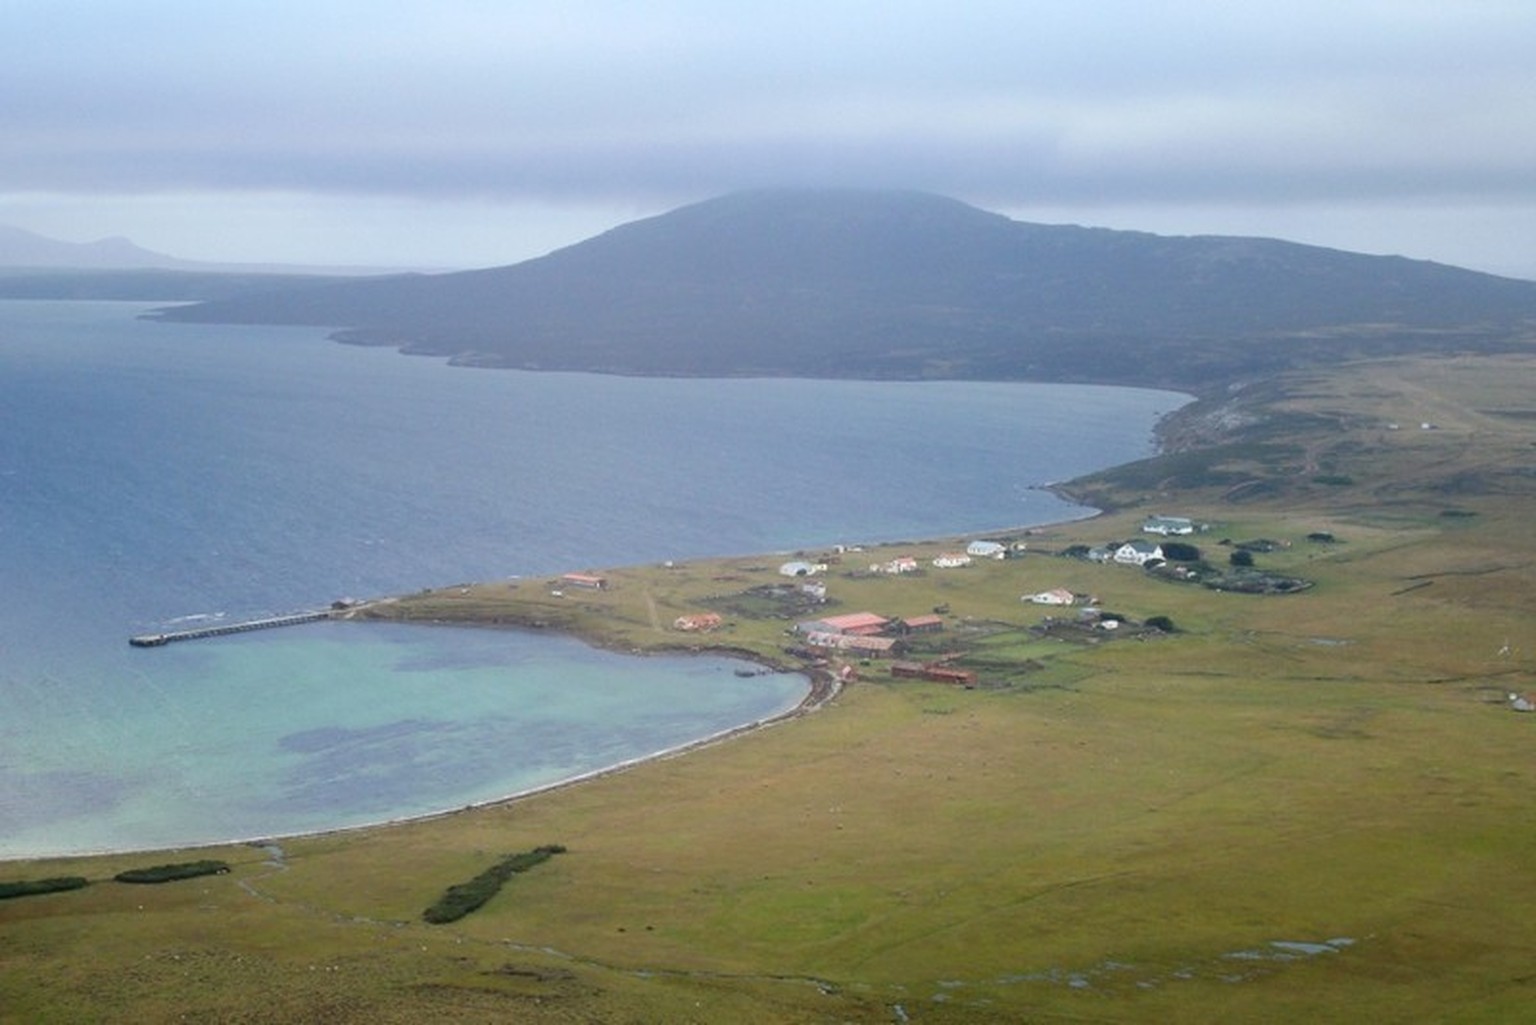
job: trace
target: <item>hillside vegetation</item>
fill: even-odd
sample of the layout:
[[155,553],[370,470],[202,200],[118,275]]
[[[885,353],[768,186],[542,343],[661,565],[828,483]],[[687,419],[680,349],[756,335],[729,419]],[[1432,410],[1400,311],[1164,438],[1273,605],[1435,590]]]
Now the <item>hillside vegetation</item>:
[[320,325],[341,328],[340,339],[450,357],[463,364],[641,374],[998,379],[1098,382],[1209,390],[1233,379],[1366,356],[1449,351],[1512,351],[1528,343],[1536,320],[1536,284],[1396,257],[1368,256],[1268,239],[1158,236],[1145,233],[1017,222],[943,197],[901,192],[779,190],[729,195],[613,229],[590,240],[514,266],[442,275],[416,275],[241,296],[162,312],[167,320]]
[[[828,612],[943,613],[943,630],[921,642],[977,674],[973,689],[895,677],[875,659],[828,705],[770,728],[516,802],[399,826],[210,851],[233,871],[164,887],[92,887],[0,901],[0,1019],[28,1023],[110,1021],[333,1022],[1202,1022],[1514,1021],[1529,1016],[1536,951],[1534,716],[1512,712],[1507,694],[1531,689],[1536,666],[1528,618],[1536,599],[1534,359],[1531,355],[1366,361],[1289,375],[1189,406],[1169,428],[1170,454],[1073,483],[1070,491],[1113,510],[1093,520],[996,536],[1026,545],[1023,556],[940,571],[930,561],[957,539],[803,555],[827,561]],[[604,568],[608,589],[578,593],[550,580],[445,588],[372,606],[371,615],[568,628],[625,650],[722,646],[795,667],[785,630],[802,614],[772,598],[780,558],[731,557],[679,565]],[[1309,581],[1301,593],[1250,596],[1070,556],[1079,549],[1134,537],[1148,513],[1188,516],[1209,528],[1183,539],[1213,564],[1242,549],[1260,569]],[[554,840],[566,850],[452,925],[425,924],[420,910],[503,855]],[[1118,630],[1050,628],[1076,612],[1031,605],[1020,596],[1058,587],[1093,597],[1126,624]],[[11,878],[110,877],[145,855],[9,865]],[[710,634],[674,630],[676,616],[712,611],[723,620]],[[868,566],[909,553],[923,572],[873,575]]]

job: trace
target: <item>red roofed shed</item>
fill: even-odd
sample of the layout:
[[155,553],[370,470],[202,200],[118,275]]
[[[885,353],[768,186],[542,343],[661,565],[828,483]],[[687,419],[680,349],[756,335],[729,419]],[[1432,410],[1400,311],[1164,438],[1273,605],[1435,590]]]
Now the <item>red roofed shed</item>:
[[817,621],[830,631],[854,635],[875,635],[885,628],[889,621],[884,617],[868,612],[857,612],[823,618]]

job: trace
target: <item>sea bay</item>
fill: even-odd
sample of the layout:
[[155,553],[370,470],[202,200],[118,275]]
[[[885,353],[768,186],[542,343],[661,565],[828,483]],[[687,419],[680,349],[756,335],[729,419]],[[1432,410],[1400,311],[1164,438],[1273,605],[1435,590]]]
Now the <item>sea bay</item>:
[[135,319],[147,304],[0,302],[0,696],[0,857],[173,845],[317,830],[439,811],[498,797],[682,744],[792,707],[805,689],[797,676],[736,677],[726,659],[633,659],[593,650],[565,637],[380,625],[321,624],[139,651],[126,646],[129,633],[253,617],[467,580],[519,578],[628,563],[978,531],[1082,516],[1040,485],[1150,453],[1152,424],[1184,397],[1136,389],[989,383],[651,379],[479,370],[327,342],[319,329],[167,325]]

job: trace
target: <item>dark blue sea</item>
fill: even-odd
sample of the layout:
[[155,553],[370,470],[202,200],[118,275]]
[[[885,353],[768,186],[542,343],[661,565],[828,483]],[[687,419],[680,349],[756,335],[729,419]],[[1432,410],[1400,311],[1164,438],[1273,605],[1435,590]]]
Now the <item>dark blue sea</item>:
[[131,634],[322,607],[337,597],[373,597],[466,581],[525,577],[641,562],[985,531],[1083,516],[1040,486],[1150,453],[1154,421],[1186,398],[1148,390],[1014,384],[651,379],[459,369],[434,360],[329,343],[320,329],[175,325],[137,319],[149,304],[0,301],[0,858],[171,846],[307,832],[420,815],[502,797],[686,743],[793,707],[806,688],[799,676],[736,677],[728,659],[625,659],[565,638],[473,630],[329,623],[139,650],[126,645]]

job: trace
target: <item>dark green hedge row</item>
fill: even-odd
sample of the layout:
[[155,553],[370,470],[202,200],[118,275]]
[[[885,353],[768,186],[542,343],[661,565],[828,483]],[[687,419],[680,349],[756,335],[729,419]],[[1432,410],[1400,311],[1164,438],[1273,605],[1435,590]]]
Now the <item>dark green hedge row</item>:
[[563,845],[544,845],[529,851],[510,855],[469,881],[449,887],[438,900],[423,912],[423,920],[433,924],[443,924],[455,921],[476,910],[492,898],[513,875],[525,871],[566,850]]
[[140,869],[132,869],[118,873],[114,878],[117,882],[130,883],[161,883],[217,874],[227,873],[231,868],[226,862],[219,860],[203,860],[191,862],[167,864]]
[[69,876],[40,879],[0,882],[0,899],[4,899],[78,889],[89,885],[89,881],[84,877]]

